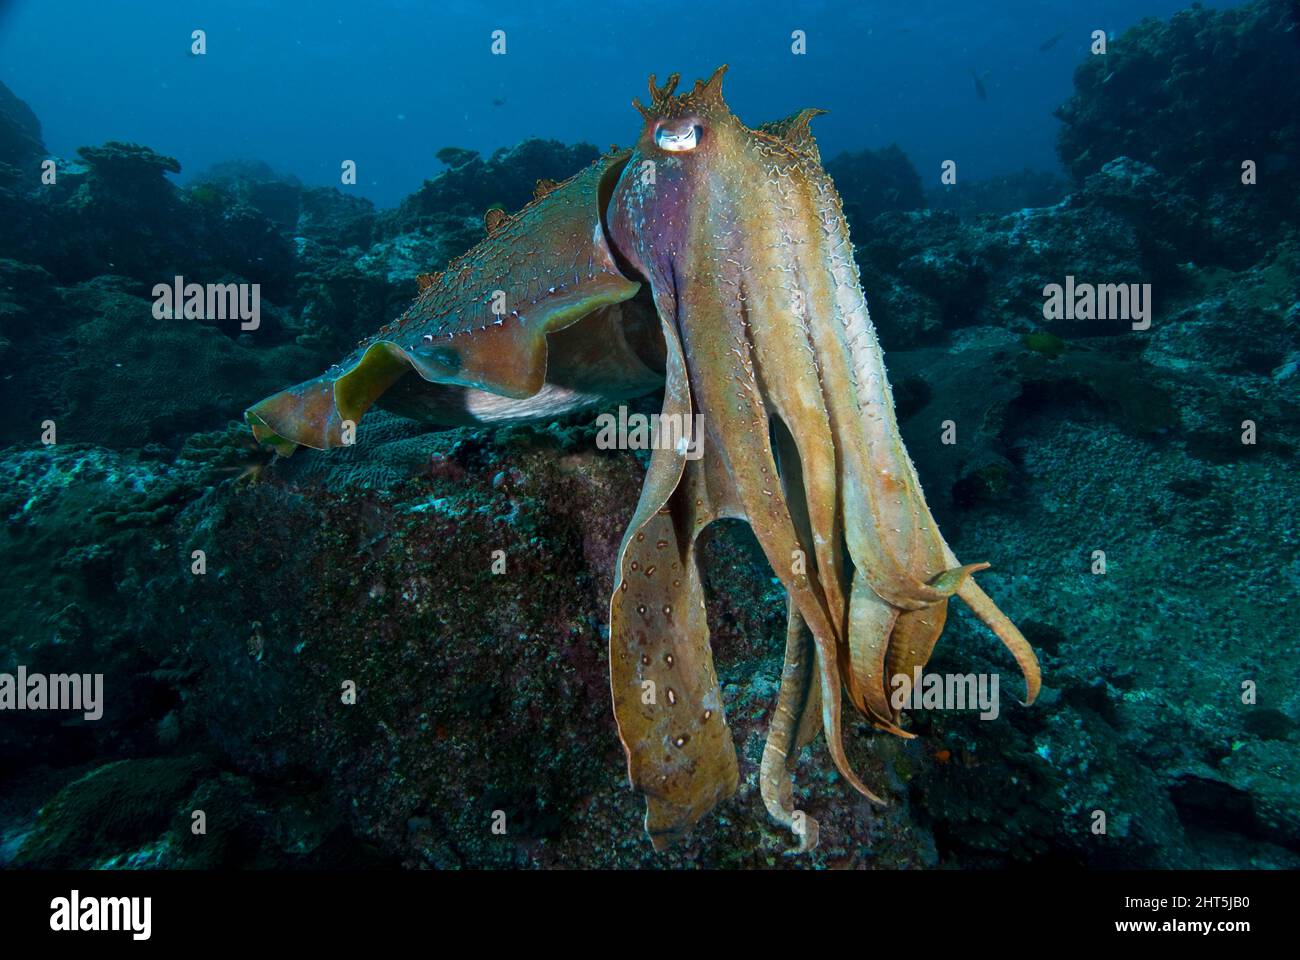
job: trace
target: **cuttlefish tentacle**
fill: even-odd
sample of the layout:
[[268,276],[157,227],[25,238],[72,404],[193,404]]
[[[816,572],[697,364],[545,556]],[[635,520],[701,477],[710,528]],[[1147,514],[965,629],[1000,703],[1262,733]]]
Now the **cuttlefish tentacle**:
[[770,724],[760,766],[760,793],[769,815],[777,822],[790,829],[799,841],[799,847],[786,853],[804,853],[814,848],[818,841],[818,824],[816,819],[795,809],[791,774],[800,750],[820,732],[820,688],[814,675],[814,652],[794,599],[788,596],[786,645],[778,699]]
[[914,666],[925,666],[946,620],[947,597],[959,590],[970,574],[989,565],[981,563],[952,568],[933,578],[930,585],[945,596],[943,600],[915,610],[898,610],[881,601],[862,578],[855,577],[851,611],[854,617],[877,618],[866,623],[854,623],[850,633],[852,691],[853,701],[864,703],[867,713],[878,727],[909,739],[914,736],[897,725],[901,710],[894,703],[895,695],[905,698],[912,682]]
[[[774,436],[778,467],[792,517],[801,540],[812,541],[811,521],[804,492],[802,467],[794,441],[785,427],[778,421]],[[820,687],[817,683],[809,682],[795,733],[795,748],[791,755],[791,769],[798,751],[813,741],[821,731]],[[815,658],[815,651],[811,636],[792,596],[787,592],[787,636],[786,661],[783,667],[783,678],[790,663],[791,648],[788,640],[791,631],[797,628],[802,641],[802,651],[799,655],[800,674],[811,678],[811,667]]]
[[[771,718],[760,767],[760,793],[770,816],[795,834],[799,846],[786,853],[804,853],[814,848],[819,840],[817,820],[795,808],[791,775],[800,751],[821,732],[821,689],[815,673],[815,649],[794,597],[787,590],[787,629],[778,700]],[[773,441],[777,456],[777,464],[792,519],[802,542],[811,542],[813,538],[801,460],[794,439],[781,421],[773,424]]]
[[1026,681],[1027,694],[1021,705],[1028,706],[1034,702],[1041,688],[1041,672],[1035,652],[1019,630],[973,579],[967,579],[958,590],[957,594],[1003,643],[1016,661]]
[[[789,189],[778,182],[753,187],[759,195],[752,211],[721,205],[709,222],[725,224],[734,216],[738,228],[725,233],[719,230],[713,239],[717,269],[726,279],[742,329],[736,333],[750,342],[755,385],[766,406],[778,417],[780,436],[789,438],[797,456],[781,455],[779,467],[782,472],[797,471],[786,497],[789,508],[802,523],[813,546],[817,574],[832,632],[842,636],[847,608],[841,550],[842,539],[838,491],[838,457],[819,368],[819,356],[811,334],[803,276],[807,267],[801,255],[805,241],[790,229],[790,216],[757,216],[755,210],[784,211]],[[773,563],[783,580],[797,584],[806,561],[802,551],[797,556],[785,558],[786,570]]]
[[900,440],[882,356],[858,281],[857,269],[837,196],[820,168],[806,175],[805,215],[823,229],[813,235],[819,269],[809,272],[810,297],[827,308],[813,313],[816,337],[824,345],[821,355],[835,437],[841,446],[841,487],[846,539],[852,561],[879,598],[899,610],[918,610],[945,598],[927,582],[944,569],[942,546],[927,509],[910,482],[908,458]]
[[[610,659],[612,696],[621,738],[627,752],[629,782],[647,796],[646,829],[657,849],[663,849],[718,802],[734,794],[738,778],[737,760],[711,652],[700,573],[695,554],[696,530],[711,518],[712,510],[706,499],[696,495],[703,485],[688,475],[671,499],[637,529],[623,551],[620,572],[611,603]],[[701,469],[691,464],[686,471],[693,475]]]

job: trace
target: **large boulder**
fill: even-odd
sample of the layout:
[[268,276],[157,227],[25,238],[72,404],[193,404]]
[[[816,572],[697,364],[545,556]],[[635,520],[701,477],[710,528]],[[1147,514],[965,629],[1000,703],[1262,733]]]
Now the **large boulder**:
[[9,164],[35,177],[39,174],[37,167],[46,154],[38,118],[28,105],[14,94],[4,83],[0,81],[0,164]]
[[[1300,143],[1300,87],[1289,81],[1296,71],[1298,22],[1295,5],[1287,0],[1259,0],[1242,6],[1213,11],[1196,4],[1167,20],[1145,19],[1113,41],[1105,55],[1090,56],[1075,70],[1075,95],[1056,112],[1063,123],[1059,139],[1059,154],[1078,184],[1123,155],[1153,167],[1171,191],[1185,193],[1202,203],[1213,228],[1205,235],[1216,242],[1195,252],[1241,264],[1243,253],[1256,256],[1282,222],[1293,222],[1300,211],[1300,192],[1295,189]],[[1243,184],[1243,163],[1253,162],[1257,183]]]

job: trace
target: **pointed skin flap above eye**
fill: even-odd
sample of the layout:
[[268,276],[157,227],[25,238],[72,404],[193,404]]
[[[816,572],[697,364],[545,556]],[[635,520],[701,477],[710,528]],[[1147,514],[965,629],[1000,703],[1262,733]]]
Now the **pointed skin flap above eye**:
[[258,440],[287,455],[299,444],[322,450],[350,442],[343,429],[346,421],[355,424],[383,392],[412,370],[426,381],[471,387],[512,398],[532,397],[546,381],[547,334],[567,327],[600,308],[630,299],[641,285],[621,274],[607,240],[603,220],[604,207],[629,153],[607,155],[569,181],[549,191],[500,224],[493,234],[426,282],[418,298],[398,320],[383,328],[328,373],[265,399],[246,411],[246,419]]

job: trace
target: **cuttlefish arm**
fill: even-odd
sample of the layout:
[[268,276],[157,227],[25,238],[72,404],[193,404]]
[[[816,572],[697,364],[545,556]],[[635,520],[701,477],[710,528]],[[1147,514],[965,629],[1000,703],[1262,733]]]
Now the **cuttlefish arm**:
[[[257,439],[288,455],[298,445],[324,449],[353,442],[357,422],[391,387],[395,410],[408,415],[443,422],[487,421],[550,415],[572,406],[635,395],[656,387],[662,378],[639,344],[630,344],[623,321],[641,284],[618,270],[601,221],[604,201],[628,157],[624,153],[607,155],[564,184],[539,189],[537,199],[513,216],[490,210],[487,239],[438,274],[422,277],[423,291],[407,311],[323,375],[269,397],[249,409],[245,416]],[[582,323],[581,336],[566,329]]]
[[[804,853],[814,848],[818,841],[818,822],[805,812],[797,811],[794,803],[792,773],[802,748],[813,741],[821,730],[821,692],[816,663],[816,649],[794,597],[787,592],[787,619],[786,640],[778,698],[772,715],[761,761],[759,780],[761,797],[770,816],[795,834],[800,844],[791,853]],[[787,430],[779,429],[774,437],[778,467],[792,517],[802,542],[812,542],[811,523],[805,499],[800,494],[804,480],[797,448]]]
[[[700,532],[713,520],[733,512],[725,482],[705,459],[687,459],[685,448],[664,446],[654,450],[637,510],[623,538],[610,608],[610,676],[615,716],[627,759],[629,782],[646,796],[645,828],[656,849],[664,849],[717,803],[735,793],[738,779],[737,759],[712,658],[696,544]],[[690,423],[691,401],[680,349],[673,330],[665,324],[668,358],[663,414]]]
[[791,773],[802,748],[813,741],[821,730],[821,687],[818,681],[815,649],[794,599],[787,598],[787,628],[784,658],[777,703],[771,719],[760,766],[760,793],[769,815],[777,822],[791,830],[799,841],[799,847],[789,852],[802,853],[817,847],[819,826],[816,820],[795,808]]

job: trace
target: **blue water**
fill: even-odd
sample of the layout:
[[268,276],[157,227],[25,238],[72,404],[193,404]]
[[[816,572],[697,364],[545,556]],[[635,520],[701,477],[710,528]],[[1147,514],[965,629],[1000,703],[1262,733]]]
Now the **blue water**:
[[[46,145],[55,155],[72,156],[78,146],[114,139],[137,141],[181,160],[185,177],[221,160],[256,157],[311,184],[338,184],[341,160],[358,162],[358,191],[382,205],[392,205],[441,168],[434,152],[452,144],[488,153],[531,135],[626,146],[640,128],[629,99],[644,94],[648,73],[682,72],[685,85],[724,62],[731,65],[724,90],[734,111],[751,126],[809,105],[831,110],[816,126],[824,155],[899,142],[931,186],[944,159],[958,160],[960,176],[977,179],[1025,168],[1056,170],[1054,108],[1069,97],[1074,66],[1086,56],[1093,29],[1117,34],[1145,16],[1167,16],[1187,5],[1181,0],[1042,0],[819,3],[791,7],[727,0],[716,2],[423,3],[406,0],[294,3],[242,0],[163,3],[21,0],[0,7],[0,78],[42,118]],[[190,33],[198,27],[207,32],[207,54],[191,56]],[[491,33],[506,31],[506,55],[491,55]],[[792,31],[805,31],[807,54],[791,54]],[[978,98],[972,72],[980,76],[988,98]]]

